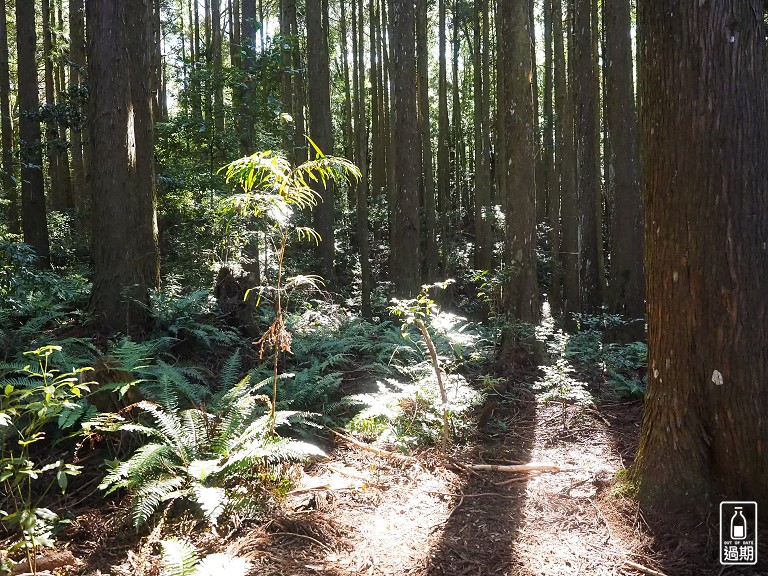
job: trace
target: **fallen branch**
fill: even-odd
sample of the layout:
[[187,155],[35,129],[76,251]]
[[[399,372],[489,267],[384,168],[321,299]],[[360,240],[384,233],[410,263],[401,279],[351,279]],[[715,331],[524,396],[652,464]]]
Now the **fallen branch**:
[[337,431],[330,428],[326,428],[339,438],[351,445],[361,449],[378,455],[387,458],[404,461],[416,461],[413,457],[395,453],[377,448],[356,440]]
[[485,471],[511,473],[530,472],[534,471],[557,472],[564,472],[575,470],[571,468],[562,468],[553,464],[532,462],[527,464],[513,465],[477,464],[462,464],[465,469],[476,471]]
[[624,560],[623,564],[628,567],[638,571],[649,576],[667,576],[663,573],[649,568],[628,560]]

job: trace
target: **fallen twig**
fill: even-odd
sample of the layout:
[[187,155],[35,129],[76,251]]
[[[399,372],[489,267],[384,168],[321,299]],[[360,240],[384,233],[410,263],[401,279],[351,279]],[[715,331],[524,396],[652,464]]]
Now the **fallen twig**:
[[512,465],[478,464],[463,464],[463,468],[476,471],[485,471],[513,473],[539,471],[554,472],[566,472],[576,470],[569,468],[562,468],[553,464],[532,462],[526,464]]
[[406,461],[415,461],[415,458],[405,455],[395,453],[377,448],[356,440],[337,431],[330,428],[326,428],[335,435],[346,442],[358,448],[378,455],[387,458]]
[[628,560],[624,560],[623,563],[626,566],[649,576],[667,576],[663,573],[636,563]]

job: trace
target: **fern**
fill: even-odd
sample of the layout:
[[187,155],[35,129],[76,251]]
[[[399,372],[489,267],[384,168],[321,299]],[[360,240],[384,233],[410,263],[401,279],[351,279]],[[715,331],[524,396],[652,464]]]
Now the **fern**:
[[162,576],[193,576],[195,573],[195,568],[199,561],[195,548],[190,544],[182,540],[176,539],[161,541],[162,557]]
[[[117,418],[97,420],[88,424],[93,428],[113,431],[117,429],[137,432],[150,438],[151,442],[141,447],[125,462],[115,464],[99,486],[108,493],[118,489],[128,489],[132,495],[132,516],[136,528],[148,521],[163,505],[178,501],[186,501],[196,506],[209,523],[216,524],[230,502],[230,491],[227,486],[254,475],[258,469],[270,464],[304,459],[312,455],[322,455],[322,451],[308,444],[271,436],[272,423],[263,398],[252,394],[249,379],[245,378],[221,399],[218,411],[211,413],[199,408],[179,410],[176,405],[164,406],[146,401],[137,404],[145,424],[128,423]],[[306,418],[306,414],[295,412],[277,412],[275,425],[288,426],[298,419]]]
[[161,541],[162,557],[162,576],[219,576],[223,574],[230,576],[246,576],[252,569],[252,565],[244,559],[224,553],[214,553],[200,559],[194,546],[185,541],[177,539]]

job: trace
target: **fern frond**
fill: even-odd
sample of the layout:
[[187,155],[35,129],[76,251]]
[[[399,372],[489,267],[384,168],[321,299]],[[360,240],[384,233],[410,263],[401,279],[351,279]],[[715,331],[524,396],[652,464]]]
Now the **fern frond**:
[[199,562],[196,550],[190,543],[177,539],[161,540],[162,558],[162,576],[194,576],[195,572],[195,568]]
[[228,390],[234,387],[238,382],[239,374],[241,366],[241,352],[238,347],[225,363],[222,368],[219,379],[219,388],[222,390]]
[[174,475],[164,475],[142,484],[140,488],[135,492],[132,502],[132,506],[131,515],[134,527],[138,528],[146,523],[149,519],[158,509],[162,503],[178,495],[174,493],[185,484],[185,478]]

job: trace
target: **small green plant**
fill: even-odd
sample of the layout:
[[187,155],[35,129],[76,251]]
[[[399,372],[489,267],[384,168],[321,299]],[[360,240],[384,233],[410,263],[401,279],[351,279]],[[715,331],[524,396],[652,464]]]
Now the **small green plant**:
[[50,356],[61,349],[57,346],[46,346],[27,353],[34,361],[30,364],[7,364],[0,367],[0,457],[0,483],[6,496],[1,505],[11,510],[0,510],[0,521],[8,527],[18,529],[21,537],[10,547],[9,551],[24,549],[31,563],[37,546],[52,546],[52,531],[58,516],[49,509],[38,507],[41,501],[54,485],[65,491],[70,477],[79,473],[80,468],[61,459],[44,464],[33,460],[31,448],[46,439],[46,428],[57,421],[60,428],[66,424],[68,411],[78,409],[78,402],[89,390],[85,375],[91,368],[83,368],[62,374],[50,367]]
[[449,279],[443,282],[422,286],[422,290],[417,298],[404,300],[393,299],[393,304],[390,308],[390,314],[404,318],[404,328],[411,324],[416,326],[421,334],[430,354],[442,401],[443,435],[441,448],[444,454],[446,452],[449,438],[449,421],[448,400],[434,343],[424,322],[425,318],[437,312],[437,305],[429,296],[429,290],[434,287],[443,289],[454,281]]
[[147,522],[160,508],[178,501],[191,503],[209,523],[214,524],[241,499],[245,480],[251,478],[266,466],[286,461],[297,461],[312,456],[322,456],[323,452],[310,444],[278,437],[272,433],[272,426],[288,426],[305,415],[298,412],[273,411],[268,397],[252,393],[262,384],[250,385],[248,376],[213,401],[214,408],[210,411],[200,408],[180,410],[173,404],[164,406],[146,401],[134,405],[143,417],[141,423],[129,422],[120,414],[102,415],[86,426],[93,431],[124,431],[140,433],[150,440],[138,449],[128,460],[111,462],[111,468],[100,486],[108,494],[119,489],[127,489],[132,495],[132,519],[136,528]]
[[[294,168],[281,153],[271,151],[259,152],[235,161],[224,168],[227,180],[238,184],[243,192],[233,196],[233,204],[240,213],[249,213],[268,222],[276,239],[277,274],[274,289],[274,321],[256,344],[260,346],[260,357],[269,352],[273,352],[273,385],[271,407],[271,415],[274,421],[277,396],[279,354],[291,351],[292,336],[285,326],[284,300],[291,289],[301,285],[319,286],[321,279],[316,276],[301,276],[284,280],[284,258],[289,237],[295,233],[299,239],[309,240],[319,243],[320,235],[312,228],[296,226],[292,221],[293,211],[313,208],[318,203],[318,196],[311,186],[312,182],[340,181],[361,178],[361,173],[355,165],[342,158],[324,155],[311,139],[307,138],[315,151],[315,158]],[[244,295],[247,301],[250,290]]]

